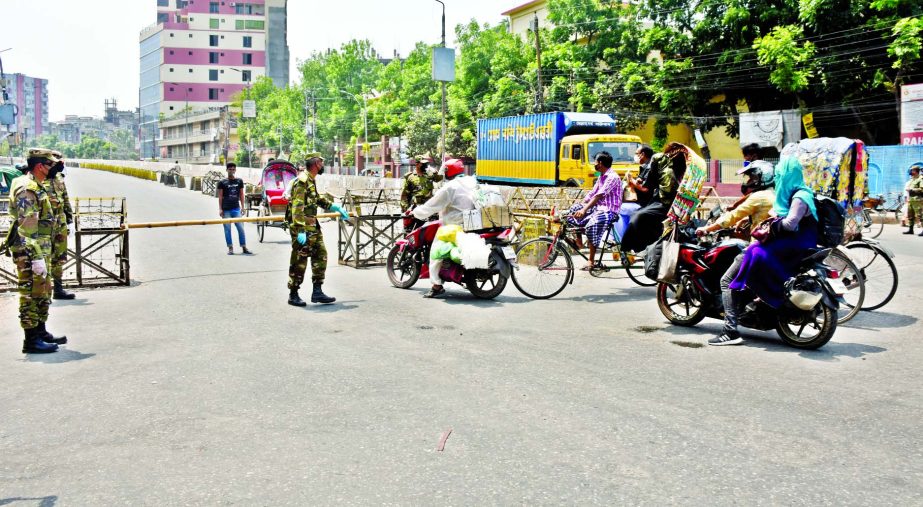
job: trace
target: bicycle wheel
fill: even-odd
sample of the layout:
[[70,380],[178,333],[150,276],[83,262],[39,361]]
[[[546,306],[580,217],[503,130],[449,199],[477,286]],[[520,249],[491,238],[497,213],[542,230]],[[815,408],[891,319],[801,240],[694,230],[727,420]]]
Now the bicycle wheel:
[[643,287],[655,287],[659,282],[647,278],[644,272],[644,258],[640,255],[629,255],[628,258],[623,260],[623,265],[629,278],[636,284]]
[[512,275],[513,282],[519,291],[528,297],[535,299],[548,299],[560,293],[569,282],[573,279],[574,271],[573,263],[569,253],[560,245],[555,242],[553,238],[544,237],[531,240],[521,245],[516,251],[517,259],[517,265],[514,269]]
[[849,257],[857,266],[865,284],[865,297],[861,309],[870,311],[883,307],[894,297],[898,284],[898,273],[895,265],[891,258],[883,251],[873,245],[862,242],[855,242],[846,246]]
[[879,211],[876,213],[878,218],[878,223],[872,223],[870,230],[871,230],[870,238],[874,239],[879,237],[883,231],[886,216],[887,212],[883,211]]
[[844,251],[837,248],[832,250],[823,263],[839,273],[839,280],[847,287],[847,292],[842,296],[844,300],[840,305],[838,312],[838,325],[849,321],[861,310],[865,295],[865,283],[858,268]]

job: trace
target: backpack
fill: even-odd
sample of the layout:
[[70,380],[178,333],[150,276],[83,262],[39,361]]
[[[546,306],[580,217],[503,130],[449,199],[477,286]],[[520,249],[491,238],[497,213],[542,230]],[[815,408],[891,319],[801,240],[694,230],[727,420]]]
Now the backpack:
[[824,247],[829,248],[834,248],[842,243],[844,235],[845,221],[845,210],[840,206],[838,202],[829,197],[821,195],[816,195],[814,201],[818,219],[818,228],[819,244]]

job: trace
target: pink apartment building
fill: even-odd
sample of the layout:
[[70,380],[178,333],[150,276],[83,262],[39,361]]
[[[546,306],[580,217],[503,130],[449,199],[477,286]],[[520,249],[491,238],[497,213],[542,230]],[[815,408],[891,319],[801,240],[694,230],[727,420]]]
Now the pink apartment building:
[[[241,2],[222,0],[157,0],[157,23],[143,30],[140,35],[140,62],[141,158],[164,157],[177,154],[200,154],[208,148],[199,142],[189,142],[189,135],[177,136],[173,131],[170,140],[165,139],[160,130],[162,121],[191,116],[221,108],[259,76],[269,76],[278,87],[287,86],[289,79],[289,53],[287,41],[287,0],[248,0]],[[200,124],[194,133],[201,134]],[[184,125],[188,131],[192,125]]]

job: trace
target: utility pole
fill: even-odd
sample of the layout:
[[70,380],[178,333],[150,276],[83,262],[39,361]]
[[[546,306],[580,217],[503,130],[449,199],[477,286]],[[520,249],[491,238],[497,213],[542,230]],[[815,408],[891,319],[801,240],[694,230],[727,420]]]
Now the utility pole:
[[539,31],[539,20],[536,13],[532,23],[535,37],[537,64],[537,82],[535,102],[535,113],[542,112],[543,106],[542,101],[543,95],[542,74],[541,51],[541,43]]
[[[447,129],[446,124],[446,83],[444,80],[441,84],[441,107],[442,113],[441,136],[441,147],[440,151],[441,157],[441,163],[445,163],[446,139],[446,133]],[[445,3],[441,0],[434,0],[442,5],[441,34],[441,47],[446,48],[445,21]]]

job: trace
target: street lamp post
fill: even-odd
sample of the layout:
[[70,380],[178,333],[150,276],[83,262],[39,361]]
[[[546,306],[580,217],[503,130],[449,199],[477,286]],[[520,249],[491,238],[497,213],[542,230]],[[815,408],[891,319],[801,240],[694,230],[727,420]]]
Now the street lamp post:
[[[445,163],[446,127],[446,83],[444,80],[441,84],[441,95],[442,101],[441,105],[442,113],[441,136],[441,162]],[[444,49],[446,46],[445,24],[445,3],[441,0],[434,0],[442,5],[441,32],[441,45]]]
[[[350,96],[362,107],[364,128],[364,145],[369,143],[368,142],[367,104],[367,99],[363,94],[361,104],[357,96],[345,90],[341,90],[339,91]],[[365,170],[368,171],[368,150],[363,147],[365,165]]]
[[[248,154],[248,167],[252,169],[252,155],[253,147],[251,127],[251,122],[247,120],[247,137],[249,145]],[[246,100],[250,100],[250,95],[251,81],[249,76],[244,75],[244,71],[229,66],[229,69],[241,74],[242,81],[246,84]],[[230,136],[230,132],[228,132],[228,136]]]

